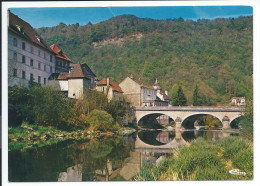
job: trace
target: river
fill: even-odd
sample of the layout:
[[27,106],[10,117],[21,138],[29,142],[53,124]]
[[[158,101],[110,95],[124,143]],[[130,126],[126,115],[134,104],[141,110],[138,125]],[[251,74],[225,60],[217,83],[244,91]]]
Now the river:
[[146,130],[136,132],[130,135],[121,136],[103,137],[99,139],[71,140],[67,140],[56,144],[35,149],[31,149],[26,151],[10,151],[8,160],[9,162],[9,181],[14,182],[34,182],[78,181],[133,181],[141,167],[152,165],[161,160],[163,157],[168,156],[172,153],[173,149],[180,145],[184,145],[199,137],[203,138],[210,141],[215,141],[222,138],[233,135],[239,135],[233,131],[232,133],[215,130],[201,130],[179,131],[162,131],[158,130],[152,131]]

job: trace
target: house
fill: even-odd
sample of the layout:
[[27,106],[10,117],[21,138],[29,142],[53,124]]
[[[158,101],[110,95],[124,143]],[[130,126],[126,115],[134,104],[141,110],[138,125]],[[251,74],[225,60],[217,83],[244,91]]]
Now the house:
[[161,87],[158,83],[157,78],[156,81],[154,85],[153,86],[154,90],[156,90],[156,95],[155,106],[170,106],[172,105],[172,101],[170,97],[168,96],[168,92],[166,89],[165,92],[163,92]]
[[48,45],[34,29],[31,25],[9,11],[8,12],[8,85],[11,86],[17,85],[28,86],[30,82],[34,82],[42,85],[49,84],[48,79],[51,74],[55,71],[55,54]]
[[55,73],[65,72],[69,72],[70,65],[72,62],[65,54],[56,44],[54,44],[50,46],[51,50],[56,54],[55,57],[56,60],[55,65]]
[[104,93],[107,97],[109,101],[113,99],[114,100],[122,102],[123,100],[123,92],[120,86],[115,83],[114,81],[110,80],[110,78],[103,78],[102,80],[98,82],[96,86],[96,90],[100,92],[104,92]]
[[246,105],[245,97],[232,97],[231,100],[231,105],[235,105],[240,106]]
[[129,102],[130,102],[132,106],[155,106],[156,92],[156,90],[151,86],[146,83],[139,80],[136,80],[132,74],[130,77],[126,77],[119,85],[121,88],[123,92],[123,94]]
[[50,76],[50,80],[54,80],[53,82],[57,87],[58,90],[64,92],[68,95],[69,98],[80,99],[87,89],[95,89],[96,85],[96,76],[88,66],[87,64],[83,64],[77,63],[74,67],[70,72],[67,72],[53,73],[51,77]]

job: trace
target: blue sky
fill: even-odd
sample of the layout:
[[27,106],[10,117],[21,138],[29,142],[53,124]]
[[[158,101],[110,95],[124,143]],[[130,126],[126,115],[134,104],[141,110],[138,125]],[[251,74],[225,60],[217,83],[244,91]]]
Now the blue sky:
[[165,7],[81,7],[77,8],[73,7],[61,8],[10,8],[11,12],[17,15],[21,18],[30,23],[34,28],[55,26],[62,22],[68,25],[69,24],[79,23],[81,25],[86,25],[89,21],[94,24],[108,19],[112,17],[124,14],[129,14],[134,15],[141,18],[164,19],[172,18],[172,19],[181,17],[185,19],[191,19],[195,20],[200,19],[213,19],[221,17],[225,18],[234,17],[253,15],[253,8],[249,6],[167,6]]

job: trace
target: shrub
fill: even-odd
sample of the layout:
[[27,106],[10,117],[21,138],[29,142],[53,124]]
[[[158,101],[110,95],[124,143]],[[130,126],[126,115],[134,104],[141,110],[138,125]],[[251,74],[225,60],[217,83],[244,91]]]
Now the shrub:
[[87,117],[87,122],[89,123],[90,127],[91,130],[106,131],[114,131],[119,129],[119,128],[118,124],[115,123],[111,115],[106,112],[107,111],[97,110],[96,109],[91,112],[90,113]]

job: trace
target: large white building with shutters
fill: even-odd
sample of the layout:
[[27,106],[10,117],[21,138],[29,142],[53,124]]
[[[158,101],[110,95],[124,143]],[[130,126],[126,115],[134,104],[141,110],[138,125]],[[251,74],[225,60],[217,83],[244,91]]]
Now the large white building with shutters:
[[9,11],[8,12],[8,86],[20,85],[24,86],[28,86],[30,82],[34,82],[43,85],[48,83],[48,79],[51,74],[55,71],[55,54],[48,45],[32,27],[31,25]]

